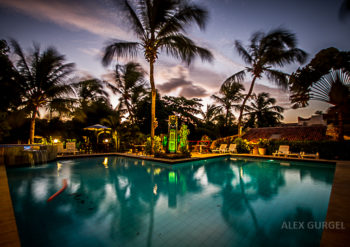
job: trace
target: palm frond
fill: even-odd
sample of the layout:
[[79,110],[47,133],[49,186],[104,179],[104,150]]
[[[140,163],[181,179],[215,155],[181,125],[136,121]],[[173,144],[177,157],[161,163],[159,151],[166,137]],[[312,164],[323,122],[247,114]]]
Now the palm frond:
[[252,64],[253,60],[253,59],[246,49],[245,49],[240,41],[236,40],[235,43],[235,48],[244,61],[244,62],[248,64]]
[[181,31],[185,31],[186,26],[188,26],[192,21],[196,22],[200,29],[204,29],[206,21],[208,17],[208,12],[204,9],[194,4],[185,4],[187,5],[182,5],[178,11],[170,18],[166,20],[165,24],[161,27],[159,32],[158,33],[157,37],[163,37],[167,35],[174,34]]
[[242,82],[245,78],[246,74],[245,70],[241,70],[243,71],[240,71],[234,74],[228,78],[224,81],[224,84],[234,82]]
[[140,45],[138,42],[129,42],[123,41],[113,40],[109,42],[109,43],[104,49],[104,55],[102,61],[103,65],[106,66],[110,64],[114,56],[121,57],[130,57],[132,58],[136,56],[138,52],[138,49]]
[[211,52],[204,48],[195,45],[193,41],[187,37],[181,34],[173,35],[164,37],[159,40],[159,47],[167,53],[171,55],[176,58],[180,59],[188,64],[190,64],[195,57],[198,56],[204,61],[212,61],[213,57]]
[[268,79],[275,83],[277,86],[284,90],[288,89],[288,80],[289,76],[288,74],[281,71],[270,69],[265,69],[265,71],[264,71]]
[[124,2],[125,6],[126,9],[130,18],[128,19],[130,20],[133,27],[133,29],[138,36],[141,37],[145,34],[145,31],[143,26],[137,14],[131,6],[128,1],[129,0],[125,0]]

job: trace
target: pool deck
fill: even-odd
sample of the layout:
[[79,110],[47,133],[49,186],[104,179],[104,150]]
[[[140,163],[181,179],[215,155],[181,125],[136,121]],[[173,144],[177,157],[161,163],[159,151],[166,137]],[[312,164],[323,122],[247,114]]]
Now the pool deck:
[[[336,167],[332,189],[326,218],[326,222],[338,222],[343,229],[325,229],[323,232],[321,242],[321,246],[346,246],[350,241],[350,161],[334,161],[309,159],[287,158],[288,160],[321,162],[330,163],[336,163]],[[7,178],[6,169],[4,165],[0,163],[0,246],[21,246],[20,242],[9,190]],[[158,162],[169,163],[169,160],[159,158],[155,158],[151,156],[143,156],[130,154],[112,153],[101,153],[103,154],[81,155],[69,155],[57,158],[59,159],[65,159],[91,157],[113,155],[157,161]],[[193,161],[227,155],[229,154],[206,154],[192,153],[193,158],[174,160],[169,164],[175,164],[181,162]],[[240,155],[231,154],[232,156],[252,158],[279,159],[285,160],[285,157],[244,155],[238,154]]]
[[4,165],[0,165],[0,246],[13,247],[21,246],[20,242],[12,204],[12,202],[9,191],[6,169]]

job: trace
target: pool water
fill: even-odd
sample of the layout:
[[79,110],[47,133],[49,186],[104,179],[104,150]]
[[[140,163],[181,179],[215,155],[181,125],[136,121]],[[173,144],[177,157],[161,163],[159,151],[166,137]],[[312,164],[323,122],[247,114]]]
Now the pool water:
[[[225,157],[187,163],[170,167],[162,166],[158,163],[130,158],[112,156],[108,157],[90,158],[52,162],[45,165],[29,168],[7,168],[9,186],[22,246],[56,246],[63,247],[75,246],[230,246],[319,246],[322,229],[294,229],[290,227],[293,222],[303,222],[305,228],[309,222],[323,222],[326,216],[334,173],[334,166],[299,162],[247,159],[232,159]],[[68,187],[50,202],[46,200],[63,186],[63,179],[67,179]]]

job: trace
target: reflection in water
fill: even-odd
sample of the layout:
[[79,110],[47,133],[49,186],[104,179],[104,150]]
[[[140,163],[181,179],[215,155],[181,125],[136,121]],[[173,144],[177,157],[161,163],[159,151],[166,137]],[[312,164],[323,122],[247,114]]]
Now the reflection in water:
[[[44,167],[8,169],[8,176],[19,232],[23,246],[164,246],[181,236],[181,245],[196,245],[205,239],[207,245],[218,246],[280,246],[293,245],[303,246],[319,244],[321,231],[317,230],[296,232],[280,229],[284,221],[324,221],[334,172],[333,168],[297,165],[281,166],[275,162],[244,160],[231,160],[224,158],[213,159],[205,162],[194,162],[183,166],[168,168],[156,166],[150,162],[118,157],[106,157],[63,162]],[[60,188],[62,176],[68,179],[68,188],[50,203],[46,203],[47,195],[53,194]],[[39,237],[36,230],[41,228]]]

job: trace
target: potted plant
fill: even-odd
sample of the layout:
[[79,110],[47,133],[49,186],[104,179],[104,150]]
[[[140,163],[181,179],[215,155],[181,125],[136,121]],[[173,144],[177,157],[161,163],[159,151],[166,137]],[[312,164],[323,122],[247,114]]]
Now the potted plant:
[[270,142],[266,139],[261,139],[260,137],[258,144],[258,150],[260,155],[265,155],[266,153],[266,149],[269,143]]

